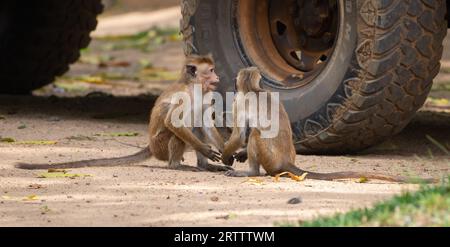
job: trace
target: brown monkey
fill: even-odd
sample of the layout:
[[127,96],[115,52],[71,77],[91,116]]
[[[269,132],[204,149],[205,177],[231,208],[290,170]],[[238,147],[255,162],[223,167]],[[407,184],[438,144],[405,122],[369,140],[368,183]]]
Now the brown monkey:
[[[254,127],[250,128],[248,125],[249,119],[249,113],[245,114],[245,123],[246,127],[238,126],[238,111],[248,111],[248,107],[237,107],[237,102],[239,95],[237,95],[233,105],[233,118],[234,124],[233,131],[229,140],[226,144],[222,157],[223,164],[229,165],[233,161],[232,157],[235,151],[247,144],[247,152],[250,169],[250,171],[246,172],[231,171],[227,172],[228,176],[244,177],[249,176],[260,176],[260,164],[270,176],[274,176],[283,172],[290,172],[296,175],[301,175],[308,172],[307,178],[322,180],[327,180],[357,178],[377,179],[395,182],[407,182],[409,179],[401,177],[393,177],[379,174],[352,172],[318,173],[306,171],[295,166],[296,150],[292,138],[292,132],[289,119],[284,107],[281,103],[277,104],[279,108],[279,131],[275,138],[262,138],[261,134],[264,128],[260,127]],[[238,92],[245,94],[251,92],[255,92],[259,100],[260,96],[259,92],[265,92],[260,86],[261,75],[257,68],[252,67],[240,71],[237,78],[236,88]],[[270,103],[270,94],[268,94],[268,100]]]
[[[193,147],[197,155],[197,165],[201,170],[218,171],[224,171],[231,170],[230,167],[210,165],[207,160],[220,161],[220,152],[222,152],[224,147],[224,140],[215,127],[189,128],[191,127],[175,127],[172,122],[172,115],[175,109],[182,104],[179,102],[172,102],[173,96],[177,93],[184,93],[189,96],[192,103],[194,100],[194,85],[200,86],[202,93],[215,91],[219,82],[219,78],[215,72],[214,62],[211,56],[193,56],[187,57],[185,63],[180,80],[162,93],[157,100],[151,113],[149,127],[149,146],[135,154],[123,157],[70,162],[51,165],[45,164],[20,164],[16,165],[17,168],[28,169],[69,168],[92,167],[108,167],[126,165],[146,160],[153,156],[160,160],[168,161],[169,168],[175,169],[180,168],[184,153],[189,145]],[[199,111],[191,111],[191,115],[199,114],[203,115],[206,106],[201,103]],[[208,143],[214,145],[219,152],[215,151]]]

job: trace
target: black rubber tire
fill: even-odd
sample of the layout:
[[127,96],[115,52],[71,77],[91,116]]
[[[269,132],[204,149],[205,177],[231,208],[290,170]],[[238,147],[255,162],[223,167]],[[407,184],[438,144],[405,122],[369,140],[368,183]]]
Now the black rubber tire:
[[21,94],[27,93],[52,82],[56,76],[60,76],[69,69],[69,65],[80,58],[80,49],[87,47],[91,40],[89,36],[90,32],[97,27],[97,15],[101,13],[103,8],[100,0],[46,0],[36,1],[14,0],[2,0],[0,6],[0,93]]
[[[297,150],[302,153],[338,154],[359,151],[378,143],[399,132],[409,123],[415,113],[423,104],[432,86],[432,81],[439,71],[443,47],[442,43],[447,31],[446,10],[446,1],[440,0],[339,0],[342,17],[341,30],[337,47],[334,55],[336,59],[329,62],[328,69],[330,76],[315,80],[317,88],[323,88],[319,91],[278,90],[281,94],[292,123]],[[182,5],[183,17],[181,28],[184,35],[186,54],[212,52],[217,64],[217,69],[224,84],[220,91],[233,90],[233,80],[239,69],[252,65],[251,61],[240,47],[239,41],[236,37],[237,26],[233,16],[237,0],[203,0],[193,1],[185,0]]]

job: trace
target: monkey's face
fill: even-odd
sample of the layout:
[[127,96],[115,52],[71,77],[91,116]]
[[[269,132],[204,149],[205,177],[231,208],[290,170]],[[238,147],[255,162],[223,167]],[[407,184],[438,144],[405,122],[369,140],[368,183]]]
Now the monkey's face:
[[219,82],[219,78],[215,71],[215,67],[213,65],[209,64],[199,64],[197,72],[197,76],[199,80],[202,84],[203,90],[207,92],[217,90],[217,89]]

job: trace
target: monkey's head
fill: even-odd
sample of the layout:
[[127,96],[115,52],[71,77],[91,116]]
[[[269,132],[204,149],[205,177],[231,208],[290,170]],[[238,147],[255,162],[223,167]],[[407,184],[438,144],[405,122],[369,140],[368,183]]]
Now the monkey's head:
[[251,92],[259,92],[264,90],[260,87],[260,82],[262,77],[260,72],[258,68],[256,67],[248,67],[250,68],[245,68],[241,70],[238,74],[236,84],[236,88],[238,92],[246,93]]
[[215,71],[215,67],[213,59],[211,55],[203,56],[192,55],[187,57],[184,70],[184,74],[191,79],[188,81],[192,81],[195,83],[201,83],[202,85],[203,91],[208,92],[217,90],[218,85],[219,81],[219,78]]

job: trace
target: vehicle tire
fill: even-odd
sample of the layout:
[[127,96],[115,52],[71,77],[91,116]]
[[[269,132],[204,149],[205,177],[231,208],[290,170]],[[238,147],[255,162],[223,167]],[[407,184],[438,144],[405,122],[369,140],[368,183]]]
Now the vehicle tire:
[[5,0],[0,3],[0,93],[24,94],[52,82],[56,76],[62,75],[69,69],[69,65],[80,58],[80,49],[87,47],[91,40],[89,36],[90,32],[96,28],[97,23],[96,18],[98,14],[102,12],[103,7],[100,0],[45,0],[39,1]]
[[[444,39],[447,31],[446,12],[446,0],[339,0],[334,1],[280,0],[199,0],[195,1],[185,0],[182,4],[183,17],[181,27],[185,41],[185,53],[212,53],[216,61],[216,66],[222,81],[221,92],[234,91],[234,77],[240,69],[249,66],[258,66],[262,71],[264,88],[279,92],[291,119],[297,151],[301,153],[339,154],[359,151],[378,143],[399,132],[409,123],[415,113],[423,104],[432,86],[432,81],[439,71]],[[292,50],[296,43],[300,50]]]

